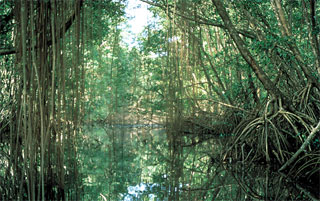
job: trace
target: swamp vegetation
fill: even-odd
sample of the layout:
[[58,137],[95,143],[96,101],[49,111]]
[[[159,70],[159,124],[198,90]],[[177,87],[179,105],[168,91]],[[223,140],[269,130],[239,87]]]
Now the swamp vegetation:
[[125,12],[127,0],[70,0],[66,1],[48,0],[35,1],[23,0],[0,0],[0,200],[320,200],[320,162],[320,3],[316,0],[143,0],[139,2],[148,5],[154,17],[137,38],[135,47],[125,43],[123,34],[129,26]]

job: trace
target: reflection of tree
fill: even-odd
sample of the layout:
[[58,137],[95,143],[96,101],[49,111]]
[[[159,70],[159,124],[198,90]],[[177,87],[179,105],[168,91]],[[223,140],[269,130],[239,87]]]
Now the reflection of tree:
[[139,183],[141,168],[136,159],[137,153],[137,141],[132,138],[126,138],[126,135],[130,135],[130,129],[124,128],[95,128],[93,129],[88,129],[87,132],[90,132],[91,138],[86,139],[83,143],[83,149],[81,149],[79,155],[82,162],[82,173],[85,175],[84,182],[85,199],[92,200],[97,200],[100,193],[108,199],[106,200],[120,200],[120,194],[126,194],[128,186]]
[[[234,163],[226,162],[221,160],[224,139],[215,138],[194,146],[183,146],[188,139],[184,137],[169,137],[159,129],[143,128],[106,128],[94,131],[92,144],[80,152],[85,152],[82,165],[89,172],[84,172],[92,181],[85,184],[85,192],[90,194],[89,199],[97,199],[100,193],[110,200],[117,200],[130,197],[134,200],[148,199],[153,195],[155,199],[166,200],[240,200],[251,199],[274,200],[301,199],[308,200],[308,197],[302,197],[292,182],[262,165],[254,164]],[[141,189],[135,191],[132,189]],[[135,193],[129,194],[130,191]]]
[[147,179],[149,183],[159,184],[159,187],[147,192],[153,194],[158,198],[172,200],[243,200],[247,199],[270,200],[282,200],[293,199],[291,200],[303,199],[308,200],[308,197],[302,197],[296,187],[289,181],[278,174],[274,173],[271,169],[258,164],[228,163],[233,161],[224,162],[220,158],[222,150],[220,143],[216,142],[220,139],[209,140],[203,144],[191,147],[184,147],[182,141],[186,141],[186,139],[174,137],[166,141],[160,140],[155,136],[150,134],[145,136],[145,144],[140,144],[140,154],[148,154],[148,160],[142,161],[141,166],[144,169],[152,170],[152,178]]

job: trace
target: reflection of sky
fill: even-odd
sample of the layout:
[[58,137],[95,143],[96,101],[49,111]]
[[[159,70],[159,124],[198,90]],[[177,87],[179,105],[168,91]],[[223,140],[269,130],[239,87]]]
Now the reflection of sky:
[[124,42],[129,44],[130,48],[131,47],[137,44],[136,41],[137,35],[142,32],[143,28],[148,24],[148,21],[152,20],[152,13],[147,10],[148,6],[149,5],[145,3],[138,0],[128,0],[128,5],[125,11],[126,11],[126,15],[129,19],[128,21],[128,25],[123,25],[123,31],[122,35],[124,39]]
[[[148,190],[152,191],[152,188],[160,185],[156,184],[150,184],[140,183],[139,185],[133,186],[129,186],[128,189],[128,195],[125,196],[123,200],[126,201],[137,200],[135,199],[142,197],[140,196]],[[155,199],[155,195],[153,194],[149,194],[148,196],[150,200],[154,200]]]
[[[142,195],[148,195],[149,200],[152,201],[156,201],[160,200],[156,197],[156,195],[151,192],[159,191],[159,189],[160,185],[156,183],[151,184],[149,183],[141,183],[134,186],[130,186],[127,188],[128,192],[124,195],[122,193],[121,197],[122,196],[124,201],[130,201],[140,199],[142,198]],[[179,188],[181,188],[184,186],[181,184],[179,184]],[[175,189],[176,193],[178,190],[177,186]],[[166,190],[162,188],[161,188],[162,191]],[[185,186],[190,186],[187,184],[185,184]],[[164,175],[164,178],[166,178],[166,175]],[[167,200],[166,198],[165,200]]]

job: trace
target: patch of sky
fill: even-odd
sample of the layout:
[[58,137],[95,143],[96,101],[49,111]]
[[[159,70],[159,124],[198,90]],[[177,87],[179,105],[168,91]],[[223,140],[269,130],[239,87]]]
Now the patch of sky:
[[158,20],[153,15],[151,11],[148,10],[149,6],[149,5],[145,3],[138,0],[128,0],[128,4],[125,10],[128,21],[122,24],[121,27],[123,31],[122,31],[121,35],[125,44],[129,46],[129,48],[138,47],[138,43],[137,39],[139,35],[143,32],[144,28],[148,25],[156,22]]

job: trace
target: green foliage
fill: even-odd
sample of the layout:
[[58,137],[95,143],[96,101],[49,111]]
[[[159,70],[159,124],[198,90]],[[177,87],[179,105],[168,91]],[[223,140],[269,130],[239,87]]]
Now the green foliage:
[[124,14],[125,5],[125,1],[114,1],[105,0],[101,1],[86,1],[86,19],[87,21],[85,29],[87,30],[88,34],[88,43],[93,44],[100,45],[103,40],[109,35],[113,28],[123,21],[125,21]]
[[[63,39],[64,69],[55,73],[57,84],[42,98],[48,114],[52,104],[53,114],[59,113],[60,117],[57,121],[66,122],[64,129],[54,121],[48,125],[53,132],[48,139],[62,147],[65,188],[70,189],[70,198],[75,199],[77,184],[85,200],[98,200],[105,196],[107,200],[120,200],[129,195],[128,188],[144,183],[155,184],[155,188],[142,193],[139,199],[149,199],[148,194],[155,194],[157,199],[186,200],[228,200],[245,197],[238,184],[241,179],[234,177],[243,173],[222,169],[222,161],[227,157],[244,160],[269,162],[281,166],[307,138],[319,114],[319,89],[315,83],[305,86],[308,80],[304,67],[319,81],[313,42],[309,36],[320,33],[319,24],[313,31],[308,20],[309,4],[303,13],[303,1],[293,0],[281,0],[291,35],[284,34],[271,1],[263,0],[223,1],[227,12],[246,48],[265,75],[283,94],[276,101],[249,61],[244,58],[219,15],[211,0],[173,1],[153,1],[157,5],[150,8],[157,20],[144,28],[137,39],[139,46],[130,48],[122,42],[125,1],[84,1],[83,28],[84,56],[77,58],[84,63],[75,66],[74,25]],[[13,111],[21,120],[23,111],[18,104],[24,93],[21,89],[23,78],[21,64],[12,55],[0,56],[0,147],[5,156],[17,149],[11,145],[21,139],[13,139],[8,143],[2,143],[2,139],[14,133],[8,125]],[[316,175],[313,166],[318,166],[319,138],[315,137],[311,142],[304,156],[298,159],[287,175]],[[0,20],[6,22],[0,24],[0,46],[6,48],[12,47],[19,41],[12,41],[14,24],[10,16],[13,11],[13,1],[0,1]],[[165,133],[147,128],[130,128],[131,124],[165,120],[167,128]],[[85,108],[76,112],[78,84],[76,73],[79,67],[84,69],[84,91],[79,92]],[[282,196],[269,190],[270,198],[261,193],[269,187],[255,183],[256,198],[268,199],[289,197],[293,200],[296,193]],[[33,101],[38,103],[40,91],[35,86],[34,66],[30,64],[26,70],[31,84],[28,90],[33,92]],[[52,62],[46,70],[48,76],[43,78],[42,83],[52,82]],[[285,97],[289,97],[290,105],[296,113],[286,113],[287,105],[281,101]],[[11,169],[0,168],[0,182],[6,178]],[[7,167],[12,159],[6,158],[0,162],[0,167]],[[70,120],[75,117],[81,119],[81,126],[76,125]],[[51,90],[59,101],[50,103]],[[53,154],[47,160],[57,161],[61,159]],[[75,127],[81,134],[77,135],[70,131]],[[48,147],[49,152],[56,153],[56,147]],[[65,88],[61,89],[61,80],[65,80]],[[45,121],[51,122],[52,116],[46,116]],[[62,104],[66,107],[61,110],[55,109]],[[34,163],[39,167],[40,161],[38,157]],[[8,181],[8,185],[15,189],[13,182]],[[27,152],[23,150],[20,155],[22,159]],[[254,183],[256,177],[252,176],[249,182]],[[38,113],[27,118],[38,118]],[[23,163],[16,165],[22,171]],[[67,132],[55,133],[59,129]],[[31,166],[27,158],[24,163]],[[30,124],[40,124],[30,120]],[[59,173],[52,173],[51,178]],[[251,176],[241,175],[246,179]],[[316,20],[320,17],[317,11]],[[71,114],[64,118],[65,113]],[[55,186],[52,191],[58,191]]]

